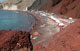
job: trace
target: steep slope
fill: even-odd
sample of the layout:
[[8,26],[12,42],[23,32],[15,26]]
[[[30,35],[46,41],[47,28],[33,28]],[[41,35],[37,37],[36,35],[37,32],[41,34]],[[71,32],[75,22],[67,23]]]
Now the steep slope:
[[57,14],[64,15],[70,17],[76,18],[80,18],[80,9],[79,11],[80,7],[79,4],[80,6],[80,0],[36,0],[30,8],[29,6],[29,10],[33,9],[44,10],[49,12],[53,12]]
[[[77,21],[66,28],[62,31],[56,34],[53,38],[54,39],[50,41],[49,45],[45,47],[39,44],[40,45],[36,45],[38,46],[33,50],[36,51],[80,51],[80,20]],[[74,27],[74,28],[73,29],[73,27]]]
[[65,16],[76,18],[80,18],[80,9],[79,11],[80,7],[79,4],[80,6],[80,0],[62,0],[60,3],[55,6],[53,6],[49,8],[48,9],[49,12],[53,12],[63,15],[67,15]]
[[[35,10],[38,9],[38,10],[42,10],[47,8],[52,5],[53,3],[52,3],[52,0],[37,0],[28,8],[29,10],[35,9]],[[51,3],[48,5],[48,3]],[[46,4],[47,4],[47,5]],[[46,6],[45,5],[46,5]],[[45,7],[44,7],[45,6]]]
[[21,9],[26,9],[24,8],[31,6],[29,5],[33,5],[31,4],[36,0],[6,0],[0,4],[0,7],[2,4],[3,8],[6,4],[8,6],[17,5],[18,7],[18,9],[23,10]]
[[24,48],[28,48],[32,50],[33,48],[30,37],[30,34],[28,32],[22,31],[13,31],[9,30],[11,31],[7,30],[9,31],[0,30],[0,51],[12,51],[20,49],[26,47]]

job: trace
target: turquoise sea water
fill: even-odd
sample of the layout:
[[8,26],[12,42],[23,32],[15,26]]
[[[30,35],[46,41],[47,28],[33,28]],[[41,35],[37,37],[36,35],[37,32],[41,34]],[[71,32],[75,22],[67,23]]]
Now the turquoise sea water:
[[32,27],[33,24],[35,24],[35,20],[34,20],[33,16],[26,12],[16,11],[6,11],[0,10],[0,30],[7,30],[11,29],[12,30],[16,30],[29,31]]

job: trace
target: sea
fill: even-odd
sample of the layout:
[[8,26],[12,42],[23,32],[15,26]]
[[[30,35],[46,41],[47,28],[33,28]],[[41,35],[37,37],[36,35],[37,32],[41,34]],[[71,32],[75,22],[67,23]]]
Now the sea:
[[25,12],[23,11],[18,11],[4,10],[0,10],[0,30],[15,30],[26,31],[30,31],[32,27],[35,23],[35,20],[33,16],[26,11]]

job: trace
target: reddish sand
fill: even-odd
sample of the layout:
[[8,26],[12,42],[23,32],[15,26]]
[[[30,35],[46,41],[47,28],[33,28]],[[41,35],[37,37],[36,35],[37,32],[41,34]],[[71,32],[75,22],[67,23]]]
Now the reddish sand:
[[43,47],[45,46],[41,45],[40,44],[35,47],[34,51],[80,51],[80,20],[78,20],[74,23],[73,23],[63,30],[64,31],[58,32],[54,37],[53,35],[53,40],[51,40],[49,44],[47,45],[49,46]]

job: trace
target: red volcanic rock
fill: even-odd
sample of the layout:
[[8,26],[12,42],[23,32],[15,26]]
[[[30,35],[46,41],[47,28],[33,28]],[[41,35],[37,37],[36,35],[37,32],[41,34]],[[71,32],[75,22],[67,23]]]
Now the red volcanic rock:
[[29,9],[32,10],[43,10],[47,12],[52,12],[60,15],[64,15],[68,17],[79,18],[80,18],[80,0],[36,0]]
[[[73,18],[80,18],[80,0],[62,0],[58,3],[52,6],[47,8],[47,10],[48,12],[52,12],[70,17],[73,17]],[[48,6],[49,4],[52,4],[52,3],[49,3]],[[53,2],[53,4],[55,3]],[[53,0],[54,1],[54,0]],[[59,1],[59,0],[58,1]]]
[[[80,51],[80,20],[77,21],[75,23],[73,23],[67,27],[63,31],[58,32],[56,35],[53,36],[53,40],[50,41],[50,43],[48,44],[49,45],[44,48],[44,47],[42,47],[41,45],[39,45],[40,48],[39,49],[37,49],[38,48],[38,46],[35,48],[36,51],[40,51],[41,49],[44,49],[43,51]],[[41,47],[42,47],[42,48]],[[40,50],[39,50],[40,49]]]
[[28,32],[22,31],[8,31],[0,30],[0,51],[8,51],[15,50],[26,47],[27,48],[31,49],[31,51],[33,47],[31,42],[30,39],[30,34]]
[[79,18],[80,18],[80,0],[36,0],[29,9],[32,10],[43,10],[47,12],[52,12],[60,15],[64,15],[68,17]]
[[36,45],[36,46],[34,50],[35,51],[45,51],[45,47],[40,44]]

